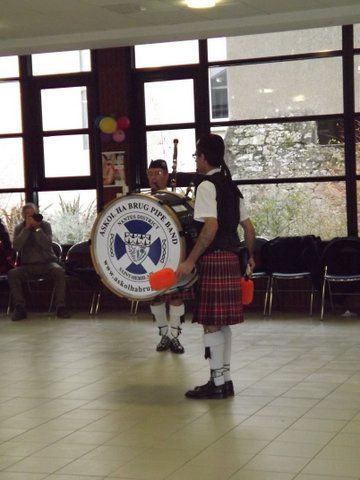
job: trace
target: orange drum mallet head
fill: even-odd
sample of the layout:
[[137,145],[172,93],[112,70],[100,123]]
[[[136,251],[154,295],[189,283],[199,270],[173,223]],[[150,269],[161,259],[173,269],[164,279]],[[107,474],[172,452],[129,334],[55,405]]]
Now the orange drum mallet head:
[[149,275],[149,282],[152,289],[157,291],[166,289],[170,288],[175,285],[177,280],[176,278],[176,274],[174,270],[170,268],[164,268],[164,269],[154,272]]
[[250,279],[245,277],[242,277],[241,281],[242,295],[242,302],[245,306],[246,305],[250,304],[253,300],[254,290],[254,285],[253,280]]

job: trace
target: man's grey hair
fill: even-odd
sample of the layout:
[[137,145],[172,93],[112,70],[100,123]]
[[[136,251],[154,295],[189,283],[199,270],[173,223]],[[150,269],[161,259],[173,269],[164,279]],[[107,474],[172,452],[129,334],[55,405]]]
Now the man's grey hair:
[[22,214],[24,214],[26,210],[26,209],[31,208],[35,210],[35,212],[38,212],[38,208],[34,203],[30,202],[27,203],[26,202],[22,208]]

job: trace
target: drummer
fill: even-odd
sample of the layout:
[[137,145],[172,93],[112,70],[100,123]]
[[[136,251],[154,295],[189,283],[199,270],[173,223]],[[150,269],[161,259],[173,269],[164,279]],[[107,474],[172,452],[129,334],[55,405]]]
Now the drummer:
[[[184,349],[179,340],[181,332],[180,326],[185,320],[185,306],[183,300],[192,298],[192,290],[190,289],[163,295],[152,300],[150,307],[153,318],[158,328],[161,339],[156,348],[156,350],[160,352],[169,350],[174,353],[179,354],[184,354]],[[148,168],[147,173],[148,182],[152,193],[156,193],[159,190],[163,190],[167,188],[169,177],[168,169],[166,161],[161,159],[152,160]],[[167,315],[167,304],[168,310],[169,315]]]

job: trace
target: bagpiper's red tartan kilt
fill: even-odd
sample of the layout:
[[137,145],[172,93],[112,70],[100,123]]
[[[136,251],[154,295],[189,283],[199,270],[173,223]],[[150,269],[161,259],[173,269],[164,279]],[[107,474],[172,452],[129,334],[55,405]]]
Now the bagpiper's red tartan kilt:
[[230,325],[243,322],[243,312],[241,288],[241,277],[239,257],[235,253],[222,251],[217,251],[204,256],[200,260],[198,266],[198,276],[196,302],[194,309],[193,321],[205,325]]

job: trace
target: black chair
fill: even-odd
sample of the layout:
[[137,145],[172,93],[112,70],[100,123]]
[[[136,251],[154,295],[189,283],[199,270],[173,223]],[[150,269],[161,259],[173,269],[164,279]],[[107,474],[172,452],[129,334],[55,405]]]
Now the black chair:
[[[261,237],[256,237],[255,242],[253,255],[254,255],[255,264],[255,268],[252,273],[251,278],[254,282],[254,292],[264,292],[263,316],[265,316],[267,311],[268,297],[269,297],[270,281],[271,275],[265,270],[263,261],[262,256],[262,249],[264,245],[268,242],[268,239]],[[244,247],[246,242],[242,241],[240,246]],[[265,288],[263,288],[264,280],[265,282]]]
[[325,247],[320,259],[320,264],[323,271],[322,291],[321,300],[321,321],[324,316],[326,289],[328,293],[332,310],[334,311],[334,307],[333,296],[360,296],[360,238],[356,237],[340,237],[334,239]]
[[81,291],[84,291],[84,286],[88,287],[88,291],[92,293],[89,314],[92,315],[97,315],[100,307],[100,303],[103,291],[103,285],[93,265],[90,250],[90,241],[82,241],[71,246],[67,253],[65,260],[65,266],[67,274],[71,277],[73,277],[80,281],[82,286]]
[[[262,248],[262,254],[267,273],[270,275],[269,305],[268,310],[269,317],[272,311],[274,292],[278,297],[281,292],[305,292],[310,294],[309,314],[312,315],[313,311],[314,296],[316,289],[316,285],[314,279],[318,270],[319,260],[318,246],[319,238],[312,235],[305,236],[283,237],[277,237],[264,244]],[[280,286],[285,284],[286,288]],[[290,281],[293,287],[290,287]]]

